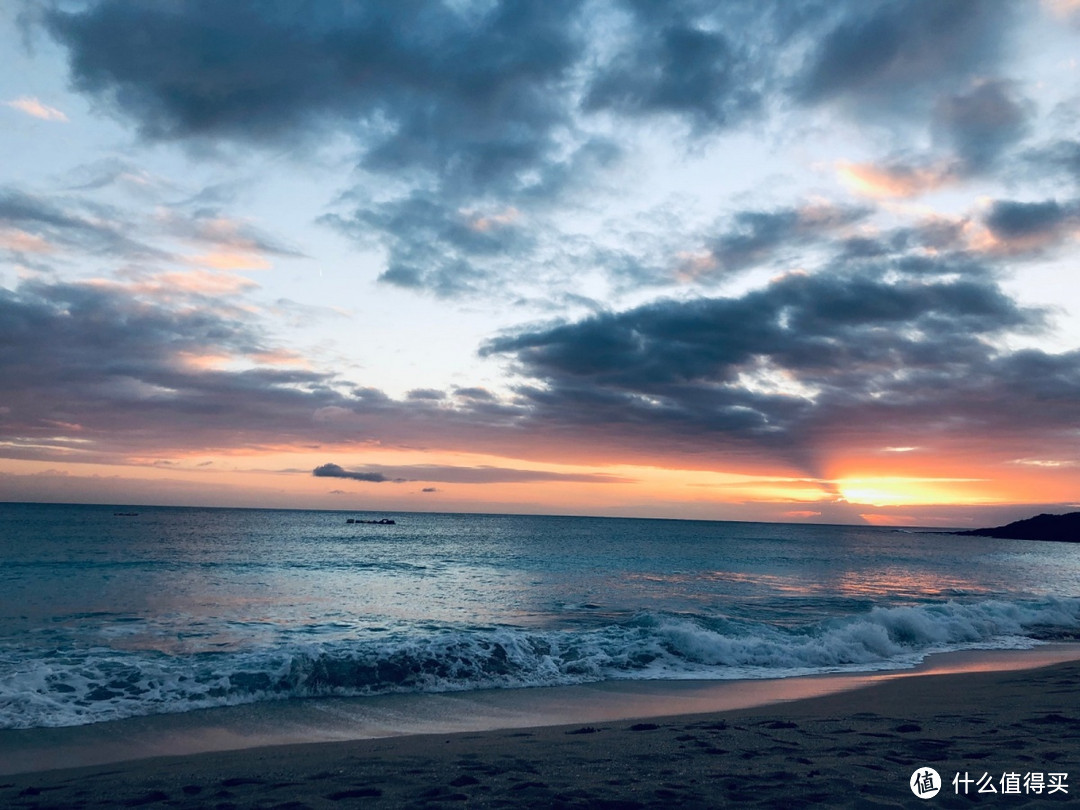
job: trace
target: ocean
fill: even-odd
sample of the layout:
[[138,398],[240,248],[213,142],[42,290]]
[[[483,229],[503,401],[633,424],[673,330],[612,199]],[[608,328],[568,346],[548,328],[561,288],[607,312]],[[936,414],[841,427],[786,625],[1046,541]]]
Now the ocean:
[[[294,698],[463,691],[635,680],[750,679],[911,668],[931,653],[973,649],[1026,649],[1045,642],[1080,640],[1080,545],[965,537],[920,530],[839,526],[572,517],[20,504],[0,504],[0,729],[73,726],[123,718]],[[345,522],[394,518],[394,526]]]

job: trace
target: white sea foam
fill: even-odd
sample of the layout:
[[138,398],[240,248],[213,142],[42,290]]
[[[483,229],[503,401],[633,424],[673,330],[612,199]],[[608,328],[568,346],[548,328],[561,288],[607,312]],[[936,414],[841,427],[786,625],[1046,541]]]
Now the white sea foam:
[[9,650],[0,655],[0,728],[76,725],[125,717],[293,697],[443,691],[567,684],[616,679],[757,678],[841,671],[875,670],[910,667],[932,652],[978,648],[1025,648],[1048,638],[1080,637],[1080,599],[1046,599],[1022,602],[992,600],[871,609],[865,613],[794,628],[690,614],[642,613],[627,621],[589,629],[537,631],[510,627],[470,628],[446,627],[331,642],[279,645],[264,649],[180,655],[99,647],[55,651],[43,656],[41,649]]

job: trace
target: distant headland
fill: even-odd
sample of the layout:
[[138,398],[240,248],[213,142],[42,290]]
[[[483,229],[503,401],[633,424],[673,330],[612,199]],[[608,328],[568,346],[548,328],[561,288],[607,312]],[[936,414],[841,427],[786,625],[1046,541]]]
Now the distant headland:
[[955,532],[959,535],[1014,539],[1038,540],[1080,543],[1080,511],[1060,515],[1042,514],[1034,517],[1013,522],[1003,526]]

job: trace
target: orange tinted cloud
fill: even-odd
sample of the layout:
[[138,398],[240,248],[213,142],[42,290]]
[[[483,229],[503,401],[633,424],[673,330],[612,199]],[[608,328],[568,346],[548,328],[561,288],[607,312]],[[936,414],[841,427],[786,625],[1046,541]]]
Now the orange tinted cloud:
[[879,166],[867,163],[839,162],[836,169],[841,180],[859,194],[876,198],[912,197],[934,190],[956,180],[955,172],[948,166],[917,167],[898,164],[891,166]]
[[485,233],[497,228],[508,226],[518,221],[522,213],[516,208],[511,206],[501,212],[487,215],[482,215],[474,211],[468,210],[460,212],[468,218],[468,228],[481,233]]
[[1043,5],[1051,11],[1055,16],[1067,18],[1080,14],[1080,0],[1043,0]]
[[220,250],[194,256],[188,257],[189,262],[200,266],[209,267],[220,270],[246,270],[267,269],[271,267],[271,263],[263,256],[257,253],[232,250]]
[[53,246],[43,238],[18,229],[7,229],[0,232],[0,248],[22,253],[49,253],[54,250]]
[[275,244],[271,238],[261,233],[251,223],[222,216],[210,218],[186,219],[169,210],[161,209],[156,212],[156,219],[169,231],[189,243],[207,249],[203,252],[183,258],[187,263],[226,271],[268,269],[271,265],[268,255],[299,255],[293,251]]
[[691,282],[715,272],[719,267],[719,263],[715,255],[711,252],[697,253],[686,251],[681,251],[676,254],[677,263],[676,276],[680,281]]
[[235,294],[259,285],[250,280],[241,276],[204,270],[192,270],[194,271],[164,273],[155,275],[135,285],[132,289],[137,292],[150,294],[176,292],[217,296]]
[[230,363],[232,358],[226,354],[204,353],[206,354],[183,351],[176,354],[177,359],[185,366],[191,369],[200,371],[215,370],[219,370],[224,368]]
[[34,97],[28,97],[24,96],[11,101],[4,102],[6,105],[33,117],[43,120],[62,122],[67,122],[68,118],[63,112],[56,108],[44,104]]
[[309,368],[310,364],[306,359],[299,354],[290,350],[282,349],[258,352],[251,355],[251,358],[258,363],[268,365],[295,366]]

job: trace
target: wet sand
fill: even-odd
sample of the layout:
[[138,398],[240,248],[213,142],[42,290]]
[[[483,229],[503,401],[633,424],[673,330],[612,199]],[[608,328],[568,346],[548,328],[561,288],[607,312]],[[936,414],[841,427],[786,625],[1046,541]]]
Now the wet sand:
[[[1003,807],[1074,807],[1080,792],[1080,662],[1072,661],[1036,669],[986,669],[985,659],[975,656],[919,671],[864,679],[856,689],[770,705],[688,714],[476,732],[417,734],[361,740],[257,747],[0,776],[0,808],[184,807],[189,808],[494,807],[629,808],[648,807]],[[937,769],[945,784],[940,793],[929,802],[916,797],[908,785],[913,772],[926,766]],[[969,775],[968,796],[957,795],[951,781],[956,773]],[[1041,775],[1044,786],[1040,794],[1022,784],[1028,774]],[[1002,795],[1010,783],[1002,778],[1017,773],[1019,794]],[[997,794],[977,793],[986,773]],[[1068,792],[1049,791],[1052,782],[1063,782]]]

